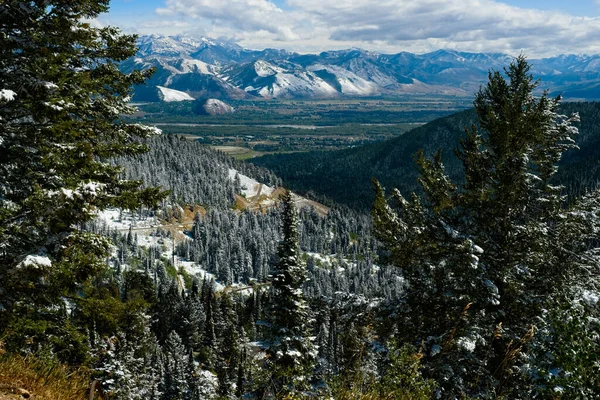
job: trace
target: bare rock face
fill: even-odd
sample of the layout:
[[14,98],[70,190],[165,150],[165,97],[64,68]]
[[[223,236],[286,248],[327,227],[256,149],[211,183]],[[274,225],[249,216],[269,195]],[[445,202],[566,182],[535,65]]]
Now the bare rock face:
[[194,108],[197,114],[202,115],[212,115],[210,116],[218,115],[222,115],[234,113],[235,109],[233,107],[220,100],[216,99],[207,99],[205,100],[199,100],[197,104]]

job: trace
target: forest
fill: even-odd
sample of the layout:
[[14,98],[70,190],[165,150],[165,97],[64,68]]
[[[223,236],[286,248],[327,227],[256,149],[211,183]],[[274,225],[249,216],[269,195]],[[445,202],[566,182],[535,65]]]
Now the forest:
[[[193,400],[206,399],[592,399],[600,396],[600,287],[600,194],[597,189],[598,151],[595,123],[599,115],[597,103],[562,103],[560,98],[537,92],[538,83],[525,56],[516,57],[503,71],[493,71],[473,100],[474,109],[434,121],[391,140],[339,152],[306,153],[287,163],[299,173],[295,178],[264,162],[260,166],[239,161],[206,146],[127,118],[137,112],[130,100],[133,86],[142,84],[153,71],[120,72],[119,63],[135,55],[135,37],[110,27],[95,27],[87,21],[108,9],[108,0],[22,2],[8,0],[0,3],[0,398]],[[284,188],[326,195],[327,207],[299,207],[299,195]],[[270,205],[255,210],[239,207],[241,199]]]
[[[432,156],[440,148],[447,173],[456,181],[464,181],[464,173],[460,159],[454,153],[465,133],[465,129],[478,124],[476,111],[471,109],[440,118],[390,139],[358,147],[335,151],[316,151],[288,154],[275,154],[249,159],[252,163],[269,169],[282,178],[291,189],[303,192],[312,192],[322,201],[333,201],[359,209],[368,210],[373,203],[374,195],[370,185],[371,178],[375,177],[386,186],[398,188],[404,195],[420,191],[417,179],[419,173],[415,166],[414,157],[421,148],[427,156]],[[562,102],[559,112],[568,115],[577,112],[581,119],[574,124],[580,132],[575,138],[578,148],[567,150],[559,161],[560,169],[552,179],[552,183],[566,185],[566,194],[578,196],[598,186],[600,151],[600,133],[599,128],[600,102]]]

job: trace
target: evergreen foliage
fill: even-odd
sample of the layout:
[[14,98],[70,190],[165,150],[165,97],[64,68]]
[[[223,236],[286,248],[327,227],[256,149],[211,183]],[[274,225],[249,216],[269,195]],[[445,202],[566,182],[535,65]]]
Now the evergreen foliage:
[[123,167],[125,179],[142,181],[146,187],[161,187],[170,191],[169,195],[170,205],[176,204],[183,205],[197,204],[218,209],[224,209],[233,204],[234,193],[239,193],[239,185],[236,192],[236,185],[228,179],[228,169],[232,168],[246,175],[253,176],[261,182],[277,187],[282,181],[268,170],[246,163],[239,162],[224,154],[199,143],[176,135],[159,135],[148,138],[142,142],[149,147],[149,152],[132,157],[119,157],[112,160],[113,164]]
[[272,291],[270,300],[269,325],[269,331],[265,340],[267,363],[267,367],[272,376],[266,391],[278,397],[282,397],[294,393],[301,393],[309,389],[309,381],[315,361],[316,352],[309,336],[310,322],[309,308],[304,298],[302,287],[307,277],[306,271],[299,258],[297,223],[298,219],[292,195],[288,190],[281,196],[282,210],[282,223],[283,238],[278,247],[278,259],[271,280]]
[[[506,78],[499,72],[490,72],[488,85],[480,90],[474,102],[480,126],[470,128],[457,153],[463,164],[465,180],[459,189],[446,174],[439,152],[432,160],[420,154],[417,160],[424,197],[407,200],[396,189],[391,206],[385,198],[383,190],[376,182],[376,200],[373,209],[373,221],[376,235],[387,249],[390,262],[401,268],[409,286],[404,296],[404,311],[400,314],[397,327],[399,340],[417,345],[422,342],[425,349],[424,365],[427,375],[436,379],[442,396],[507,396],[511,398],[531,397],[539,383],[537,369],[546,362],[540,354],[549,335],[558,341],[558,333],[550,327],[545,317],[547,310],[556,309],[559,302],[572,300],[580,284],[598,261],[593,256],[594,238],[598,231],[592,228],[599,215],[579,202],[568,208],[562,208],[561,187],[549,184],[562,153],[575,147],[574,140],[578,130],[571,125],[579,119],[578,115],[565,116],[557,113],[560,98],[549,98],[546,93],[536,99],[532,94],[538,84],[529,73],[530,66],[522,55],[505,70]],[[588,225],[580,223],[579,213],[585,213]]]
[[[404,133],[399,132],[393,139],[337,151],[316,151],[274,154],[250,159],[250,162],[270,169],[284,180],[286,187],[300,193],[306,193],[316,199],[344,204],[358,210],[368,210],[375,200],[369,185],[370,181],[374,176],[384,187],[396,187],[405,195],[412,192],[423,194],[417,182],[418,172],[414,167],[414,157],[421,148],[427,157],[431,157],[440,149],[442,153],[446,172],[455,183],[465,180],[461,162],[452,151],[459,145],[466,126],[477,125],[477,114],[473,108],[438,119]],[[562,102],[558,110],[559,114],[570,115],[576,111],[582,119],[576,125],[581,133],[575,138],[578,149],[567,150],[559,162],[560,169],[552,179],[553,183],[564,185],[569,196],[580,196],[588,190],[599,186],[600,158],[600,102]]]
[[119,71],[117,63],[135,54],[134,36],[121,35],[116,28],[95,28],[87,21],[107,10],[108,0],[43,1],[25,2],[9,0],[0,4],[0,103],[0,322],[3,334],[14,331],[15,327],[30,326],[16,336],[9,334],[7,346],[20,346],[24,337],[34,348],[50,336],[56,337],[56,347],[71,347],[70,343],[60,343],[65,335],[80,340],[64,329],[66,316],[63,305],[66,298],[73,299],[86,281],[105,267],[103,260],[110,244],[106,238],[80,230],[82,225],[93,218],[96,211],[111,206],[135,208],[142,204],[153,205],[162,196],[157,189],[139,190],[140,182],[119,179],[120,168],[101,161],[110,157],[139,154],[146,149],[134,139],[154,134],[154,130],[140,125],[124,123],[119,116],[135,111],[128,103],[132,85],[142,83],[152,71],[124,74]]
[[[443,167],[444,151],[430,157],[435,140],[416,156],[422,195],[407,200],[396,190],[390,202],[377,183],[373,219],[375,241],[368,216],[337,205],[324,217],[309,207],[296,211],[292,193],[285,191],[280,207],[257,213],[232,211],[232,199],[241,189],[240,176],[229,179],[229,168],[275,186],[281,180],[266,169],[240,163],[191,141],[171,136],[149,137],[155,130],[127,123],[121,116],[134,111],[128,104],[131,85],[142,83],[150,72],[120,73],[117,64],[134,54],[134,39],[113,28],[95,28],[86,21],[107,10],[108,0],[43,1],[23,2],[8,0],[0,3],[0,336],[1,370],[20,368],[32,377],[41,372],[64,383],[67,372],[61,361],[93,371],[74,375],[73,389],[80,391],[88,379],[95,379],[108,398],[154,400],[236,398],[321,398],[357,399],[396,398],[546,398],[561,395],[570,398],[592,398],[599,393],[597,276],[600,211],[597,191],[566,202],[561,187],[552,185],[563,152],[574,166],[582,164],[573,151],[577,116],[560,115],[559,99],[532,96],[537,84],[521,56],[502,74],[494,72],[475,100],[478,123],[468,130],[457,154],[462,166]],[[176,244],[174,233],[157,227],[144,247],[133,225],[120,231],[93,220],[97,211],[118,206],[121,214],[171,216],[201,204],[188,237]],[[384,165],[407,167],[408,158],[391,162],[380,146],[372,155]],[[569,189],[573,195],[595,180],[588,177]],[[584,133],[580,143],[595,143],[593,134]],[[162,199],[163,213],[148,209]],[[403,148],[408,151],[419,147],[416,138]],[[355,166],[353,155],[338,168]],[[30,374],[22,364],[29,361],[37,372]],[[18,350],[36,354],[24,358],[14,355]],[[469,112],[458,117],[459,121],[471,120]],[[168,196],[152,186],[171,190]]]

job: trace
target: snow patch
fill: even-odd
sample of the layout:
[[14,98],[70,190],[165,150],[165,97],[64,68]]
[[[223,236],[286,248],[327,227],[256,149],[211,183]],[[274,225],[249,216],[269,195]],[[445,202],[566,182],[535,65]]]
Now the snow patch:
[[229,168],[228,173],[230,181],[235,181],[236,174],[240,178],[241,193],[247,198],[254,197],[258,195],[260,190],[260,194],[269,196],[276,190],[268,185],[262,184],[254,179],[239,173],[237,170]]
[[341,87],[341,92],[345,94],[362,96],[365,95],[371,95],[377,93],[378,91],[377,85],[361,77],[350,71],[338,66],[330,65],[315,64],[309,67],[309,70],[316,71],[324,70],[331,74],[335,75],[336,78]]
[[93,196],[98,196],[98,191],[103,189],[107,185],[97,182],[89,182],[85,184],[84,184],[82,188],[83,193]]
[[44,85],[47,89],[52,91],[59,88],[58,87],[56,84],[55,84],[51,82],[45,82]]
[[208,75],[213,75],[214,66],[208,64],[204,62],[199,60],[189,59],[182,59],[180,67],[181,73],[186,73],[197,72],[201,74]]
[[159,128],[154,126],[150,126],[138,124],[135,124],[135,125],[149,135],[162,135],[162,130]]
[[458,339],[457,343],[458,347],[462,348],[462,349],[472,353],[473,351],[474,353],[476,346],[476,341],[470,338],[463,337],[459,339]]
[[0,92],[0,101],[5,101],[7,102],[12,101],[16,98],[16,94],[14,91],[7,89],[1,89]]
[[156,217],[140,217],[132,212],[115,208],[110,208],[98,212],[96,216],[96,220],[107,225],[108,228],[122,231],[127,230],[131,227],[140,228],[151,228],[160,226],[160,224]]
[[275,82],[271,85],[263,87],[258,93],[263,97],[293,97],[297,96],[318,97],[327,97],[336,96],[339,94],[336,89],[331,86],[323,80],[312,73],[302,72],[294,73],[279,73],[275,75]]
[[214,282],[214,287],[215,291],[221,291],[225,289],[225,286],[218,282],[215,275],[206,271],[198,264],[192,261],[185,261],[181,258],[178,257],[176,263],[176,268],[181,268],[188,274],[192,276],[197,276],[202,280],[206,279],[206,280]]
[[582,299],[586,304],[590,306],[594,306],[598,304],[600,300],[600,293],[587,290],[585,291],[584,291],[582,295]]
[[196,100],[188,94],[184,92],[160,86],[157,86],[160,92],[159,95],[163,101],[168,102],[191,101]]
[[254,67],[256,74],[261,77],[266,77],[277,74],[283,72],[283,69],[276,67],[273,65],[265,61],[261,60],[255,62]]
[[211,115],[215,115],[228,114],[235,112],[235,109],[231,106],[218,99],[208,99],[205,103],[203,107],[206,112]]
[[35,267],[33,268],[44,267],[51,267],[52,263],[50,259],[46,256],[40,255],[28,255],[18,266],[18,268]]

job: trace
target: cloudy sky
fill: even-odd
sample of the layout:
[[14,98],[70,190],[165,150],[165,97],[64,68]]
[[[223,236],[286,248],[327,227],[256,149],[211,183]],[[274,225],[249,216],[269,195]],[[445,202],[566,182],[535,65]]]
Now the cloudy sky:
[[260,49],[271,47],[303,52],[313,52],[354,47],[383,52],[407,51],[421,53],[443,48],[477,52],[501,52],[515,55],[523,51],[530,57],[550,56],[565,53],[600,54],[600,0],[307,0],[111,0],[111,12],[98,18],[102,24],[118,26],[127,32],[167,34],[192,34],[232,40],[247,48]]

